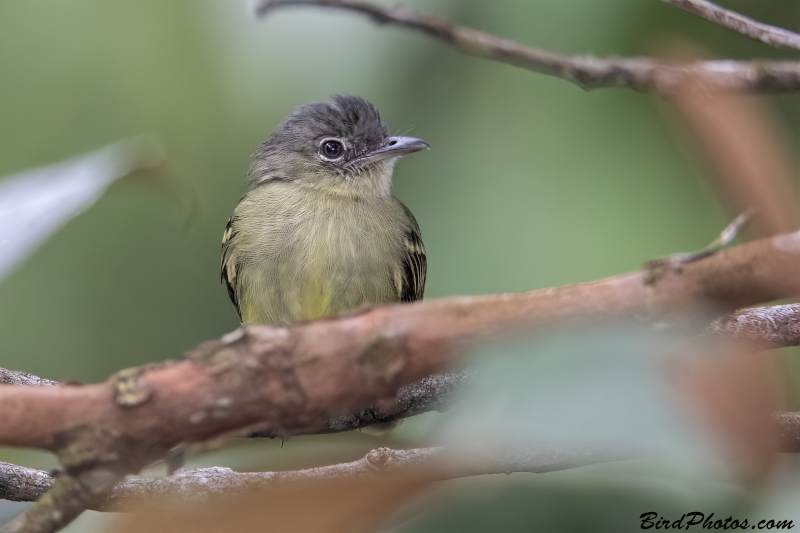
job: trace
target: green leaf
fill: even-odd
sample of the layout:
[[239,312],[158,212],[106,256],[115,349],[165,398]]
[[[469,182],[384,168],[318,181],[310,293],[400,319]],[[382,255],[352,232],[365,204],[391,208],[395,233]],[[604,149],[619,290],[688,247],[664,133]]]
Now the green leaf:
[[98,200],[113,182],[137,170],[152,168],[159,165],[163,159],[163,152],[155,140],[147,136],[139,136],[114,143],[98,150],[51,165],[24,171],[0,180],[0,280],[16,268],[44,242],[70,220],[81,213]]

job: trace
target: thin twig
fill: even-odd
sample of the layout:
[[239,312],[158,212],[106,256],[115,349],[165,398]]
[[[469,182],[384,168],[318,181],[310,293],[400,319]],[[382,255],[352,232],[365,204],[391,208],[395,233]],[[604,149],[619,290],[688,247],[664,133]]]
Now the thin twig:
[[752,211],[745,211],[737,216],[720,234],[717,238],[708,245],[699,251],[687,253],[677,253],[670,256],[670,260],[676,268],[681,264],[699,260],[718,252],[733,241],[739,233],[742,228],[747,224],[752,217]]
[[707,20],[743,35],[760,41],[771,46],[793,48],[800,51],[800,34],[781,28],[762,23],[733,11],[724,8],[706,0],[661,0],[664,2],[699,16]]
[[[402,450],[378,448],[356,461],[308,469],[268,472],[238,472],[222,467],[182,470],[168,477],[144,477],[132,476],[114,486],[107,497],[91,508],[104,511],[124,510],[146,500],[152,505],[172,506],[177,503],[200,503],[221,495],[234,496],[256,490],[283,488],[292,483],[305,481],[370,477],[378,474],[421,468],[433,479],[441,480],[489,474],[522,472],[541,473],[563,470],[597,463],[625,459],[620,455],[585,449],[543,449],[535,451],[508,451],[499,446],[489,452],[460,452],[439,447]],[[23,502],[36,501],[52,487],[58,479],[43,471],[0,462],[0,499]],[[800,452],[800,413],[775,413],[774,418],[780,429],[782,437],[781,452]]]
[[605,87],[626,87],[639,91],[669,93],[688,79],[702,79],[714,90],[753,92],[791,92],[800,90],[800,62],[763,60],[747,61],[720,60],[674,64],[643,57],[625,58],[566,55],[529,46],[467,27],[454,24],[442,18],[426,16],[398,7],[386,8],[363,0],[255,0],[255,14],[264,15],[275,8],[293,6],[309,6],[334,8],[362,14],[379,24],[394,25],[422,33],[451,45],[464,54],[493,60],[570,81],[587,90]]
[[[108,511],[121,510],[147,499],[151,500],[150,504],[168,506],[181,502],[197,503],[222,495],[228,496],[247,493],[254,490],[282,488],[292,483],[317,480],[359,478],[423,467],[427,475],[439,480],[490,474],[520,472],[541,473],[572,468],[594,463],[618,459],[608,454],[583,450],[544,450],[537,452],[504,452],[496,448],[491,454],[485,453],[468,455],[448,453],[441,447],[401,450],[383,448],[375,449],[359,460],[329,466],[289,471],[263,472],[238,472],[222,467],[183,470],[167,477],[130,477],[114,486],[106,500],[94,509]],[[0,484],[0,498],[15,501],[35,501],[48,491],[59,478],[53,478],[46,472],[0,462],[0,480],[11,480]]]

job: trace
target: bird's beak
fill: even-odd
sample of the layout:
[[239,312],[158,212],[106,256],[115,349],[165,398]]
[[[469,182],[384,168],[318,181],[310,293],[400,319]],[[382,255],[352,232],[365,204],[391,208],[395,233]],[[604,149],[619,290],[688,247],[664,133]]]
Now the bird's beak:
[[351,161],[346,165],[356,164],[363,165],[416,152],[429,147],[428,143],[421,139],[411,137],[395,136],[388,139],[385,145]]

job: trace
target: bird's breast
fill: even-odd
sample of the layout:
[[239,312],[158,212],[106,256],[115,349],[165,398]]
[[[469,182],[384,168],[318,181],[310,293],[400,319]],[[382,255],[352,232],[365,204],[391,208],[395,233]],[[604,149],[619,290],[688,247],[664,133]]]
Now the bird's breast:
[[370,202],[345,198],[317,198],[312,201],[295,201],[287,197],[282,205],[272,205],[272,210],[265,210],[261,219],[249,225],[251,233],[245,240],[251,240],[249,258],[243,272],[246,289],[242,299],[243,315],[250,313],[258,316],[258,322],[285,323],[300,319],[311,319],[347,311],[364,303],[389,303],[398,299],[394,278],[403,237],[403,226],[394,206],[388,202]]

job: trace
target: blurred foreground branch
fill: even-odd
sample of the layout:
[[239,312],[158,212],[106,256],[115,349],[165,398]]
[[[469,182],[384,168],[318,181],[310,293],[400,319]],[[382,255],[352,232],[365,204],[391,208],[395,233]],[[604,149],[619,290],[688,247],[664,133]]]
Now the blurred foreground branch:
[[765,93],[790,92],[800,90],[800,62],[767,60],[743,61],[726,60],[704,61],[676,64],[643,57],[626,58],[565,55],[529,46],[467,27],[454,24],[443,18],[422,15],[399,7],[388,8],[362,0],[256,0],[254,9],[257,15],[265,15],[275,8],[294,6],[309,6],[334,8],[362,14],[379,24],[393,25],[419,32],[450,44],[463,54],[489,59],[570,81],[587,90],[606,87],[626,87],[643,92],[669,93],[686,81],[701,79],[714,90]]
[[[681,114],[691,136],[688,145],[707,169],[705,173],[723,204],[732,216],[743,212],[753,214],[751,227],[754,235],[764,236],[795,231],[800,225],[800,202],[798,202],[797,171],[792,162],[794,155],[792,144],[785,138],[780,123],[760,99],[738,95],[722,94],[698,80],[692,80],[674,91],[669,99]],[[688,48],[687,53],[699,53]]]
[[707,20],[746,36],[760,41],[773,47],[787,47],[800,50],[800,35],[791,31],[759,22],[733,11],[721,7],[707,0],[662,0],[664,2],[699,16]]

